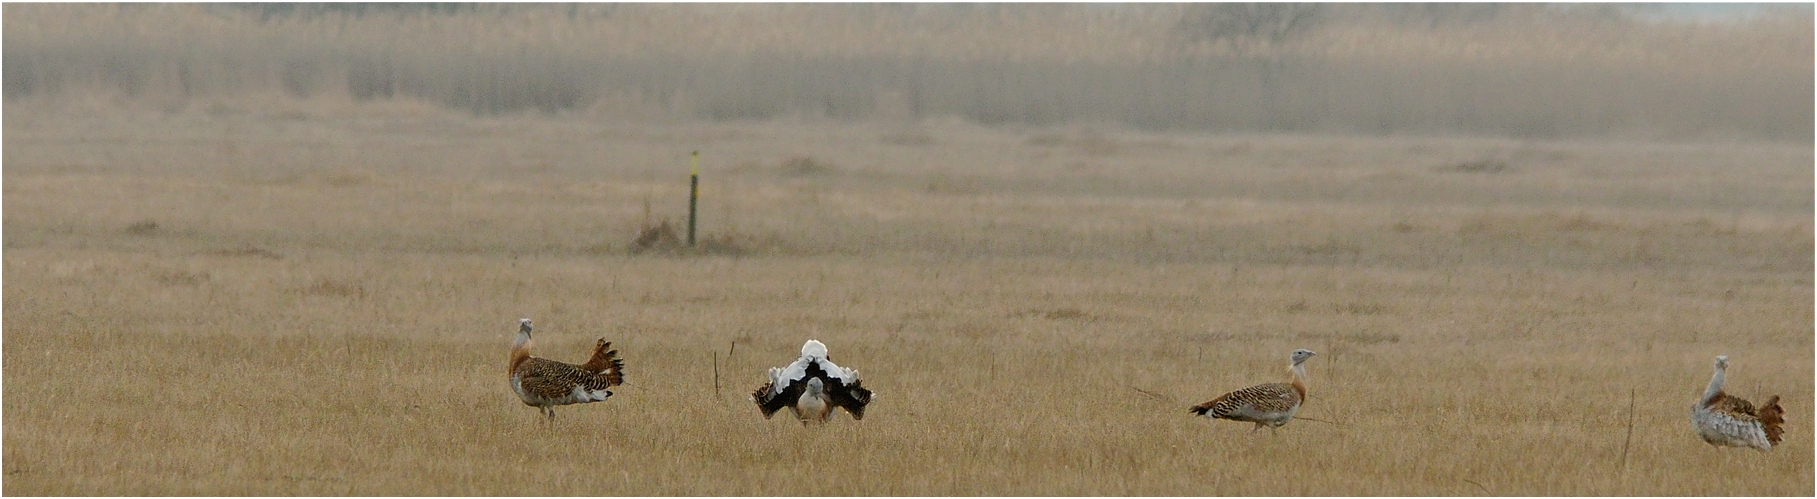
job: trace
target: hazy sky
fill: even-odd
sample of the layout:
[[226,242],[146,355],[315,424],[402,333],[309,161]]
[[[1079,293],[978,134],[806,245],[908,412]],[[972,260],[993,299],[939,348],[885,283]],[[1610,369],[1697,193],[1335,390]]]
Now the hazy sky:
[[1643,10],[1655,10],[1657,16],[1675,18],[1690,18],[1706,20],[1731,20],[1743,18],[1753,15],[1760,11],[1763,4],[1751,3],[1661,3],[1659,4],[1642,4],[1649,8]]

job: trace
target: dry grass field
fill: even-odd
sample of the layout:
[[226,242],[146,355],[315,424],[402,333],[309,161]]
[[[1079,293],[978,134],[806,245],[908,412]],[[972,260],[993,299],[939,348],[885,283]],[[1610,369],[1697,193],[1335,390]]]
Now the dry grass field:
[[[1107,127],[986,128],[951,122],[875,125],[815,121],[633,125],[554,117],[482,118],[410,107],[350,112],[101,113],[9,103],[4,130],[4,494],[394,495],[1051,495],[1812,495],[1812,151],[1809,145],[1764,143],[1675,144],[1141,133]],[[577,362],[596,336],[612,339],[628,361],[628,381],[608,402],[561,408],[552,429],[508,390],[503,369],[516,318],[536,319],[540,355]],[[864,422],[841,416],[821,429],[761,417],[746,397],[768,367],[788,362],[806,338],[820,338],[878,394]],[[1691,434],[1687,415],[1717,353],[1732,356],[1731,391],[1749,397],[1782,394],[1790,426],[1784,446],[1769,453],[1709,447]],[[1305,417],[1273,433],[1188,416],[1186,407],[1246,384],[1284,379],[1288,350],[1316,349]],[[703,151],[703,234],[742,246],[742,255],[632,255],[627,248],[646,216],[681,221],[689,150]]]
[[[281,12],[283,5],[5,5],[0,368],[0,494],[37,495],[1814,495],[1814,484],[1812,32],[1808,5],[1745,23],[1649,23],[1595,8],[1331,5],[1318,29],[1278,42],[1181,38],[1191,8],[1169,4],[1124,6],[487,5],[465,11]],[[627,382],[606,403],[561,407],[551,428],[507,387],[507,349],[520,317],[536,320],[538,355],[576,362],[604,335],[626,358]],[[822,428],[762,417],[747,395],[813,337],[877,393],[863,422],[840,416]],[[1786,441],[1770,453],[1710,447],[1692,434],[1688,416],[1718,354],[1731,356],[1730,392],[1757,400],[1778,393],[1787,412]],[[1273,432],[1190,416],[1187,407],[1248,384],[1286,380],[1288,351],[1315,349],[1305,417]],[[646,224],[685,221],[689,150],[701,151],[701,232],[715,252],[632,252]]]

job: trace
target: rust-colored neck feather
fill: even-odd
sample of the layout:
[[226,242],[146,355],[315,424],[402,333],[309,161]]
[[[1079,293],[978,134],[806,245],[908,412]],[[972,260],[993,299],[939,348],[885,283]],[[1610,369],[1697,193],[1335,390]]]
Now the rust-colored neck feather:
[[1303,364],[1294,364],[1290,369],[1291,375],[1291,386],[1300,396],[1303,401],[1307,393],[1307,387],[1306,382],[1308,377]]
[[510,353],[510,361],[508,373],[515,374],[520,365],[530,358],[530,354],[532,343],[529,333],[524,332],[520,332],[513,343]]

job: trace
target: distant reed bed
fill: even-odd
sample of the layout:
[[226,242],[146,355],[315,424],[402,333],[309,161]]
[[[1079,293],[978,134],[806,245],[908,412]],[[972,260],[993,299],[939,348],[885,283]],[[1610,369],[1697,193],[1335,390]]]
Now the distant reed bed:
[[1191,6],[1094,6],[606,5],[244,6],[163,4],[159,5],[6,5],[3,93],[8,102],[101,96],[177,111],[218,105],[222,100],[360,103],[385,100],[413,100],[484,115],[530,112],[689,120],[758,120],[793,117],[851,120],[908,120],[955,117],[982,124],[1110,123],[1152,130],[1478,135],[1532,138],[1599,137],[1806,140],[1812,135],[1812,31],[1809,13],[1722,24],[1647,22],[1594,9],[1500,8],[1468,18],[1444,9],[1322,5],[1309,29],[1272,35],[1198,36]]

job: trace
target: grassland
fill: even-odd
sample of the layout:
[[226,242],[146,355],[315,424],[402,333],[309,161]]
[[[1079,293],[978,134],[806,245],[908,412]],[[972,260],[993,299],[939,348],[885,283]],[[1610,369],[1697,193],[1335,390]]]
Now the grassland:
[[[4,494],[937,495],[984,494],[1807,495],[1813,493],[1812,149],[1805,144],[1592,142],[1145,133],[1107,127],[979,127],[956,122],[868,124],[810,121],[630,125],[560,117],[481,118],[412,107],[330,113],[75,112],[16,103],[7,107],[4,152]],[[596,336],[612,339],[628,360],[628,382],[610,402],[561,409],[551,429],[508,391],[502,370],[516,318],[537,319],[541,355],[577,361]],[[812,428],[761,418],[745,398],[767,367],[787,362],[805,338],[822,339],[879,394],[866,419]],[[1749,397],[1782,394],[1790,423],[1785,444],[1769,454],[1709,447],[1691,434],[1686,417],[1717,353],[1732,356],[1731,391]],[[1185,407],[1239,386],[1284,378],[1286,352],[1299,346],[1318,350],[1305,417],[1274,434],[1188,416]],[[685,210],[686,150],[703,150],[703,233],[737,241],[744,255],[631,255],[626,247],[646,218],[679,220]]]
[[[5,24],[0,420],[4,495],[1812,495],[1814,429],[1811,24],[1808,14],[1737,24],[1656,24],[1533,8],[1466,23],[1356,17],[1253,52],[1173,38],[1179,6],[967,6],[609,5],[493,7],[449,14],[277,15],[230,5],[5,5]],[[603,335],[627,358],[628,382],[606,403],[560,408],[552,428],[508,391],[503,369],[517,318],[537,320],[539,355],[574,361]],[[809,337],[821,339],[878,394],[863,422],[840,417],[821,429],[761,418],[745,396]],[[1755,399],[1778,393],[1788,411],[1786,442],[1771,453],[1712,448],[1691,435],[1687,415],[1718,353],[1732,357],[1730,392]],[[1186,407],[1242,385],[1284,379],[1288,351],[1316,349],[1306,416],[1272,434],[1188,416]],[[685,216],[687,151],[702,151],[702,234],[738,251],[634,254],[629,246],[644,225]]]

